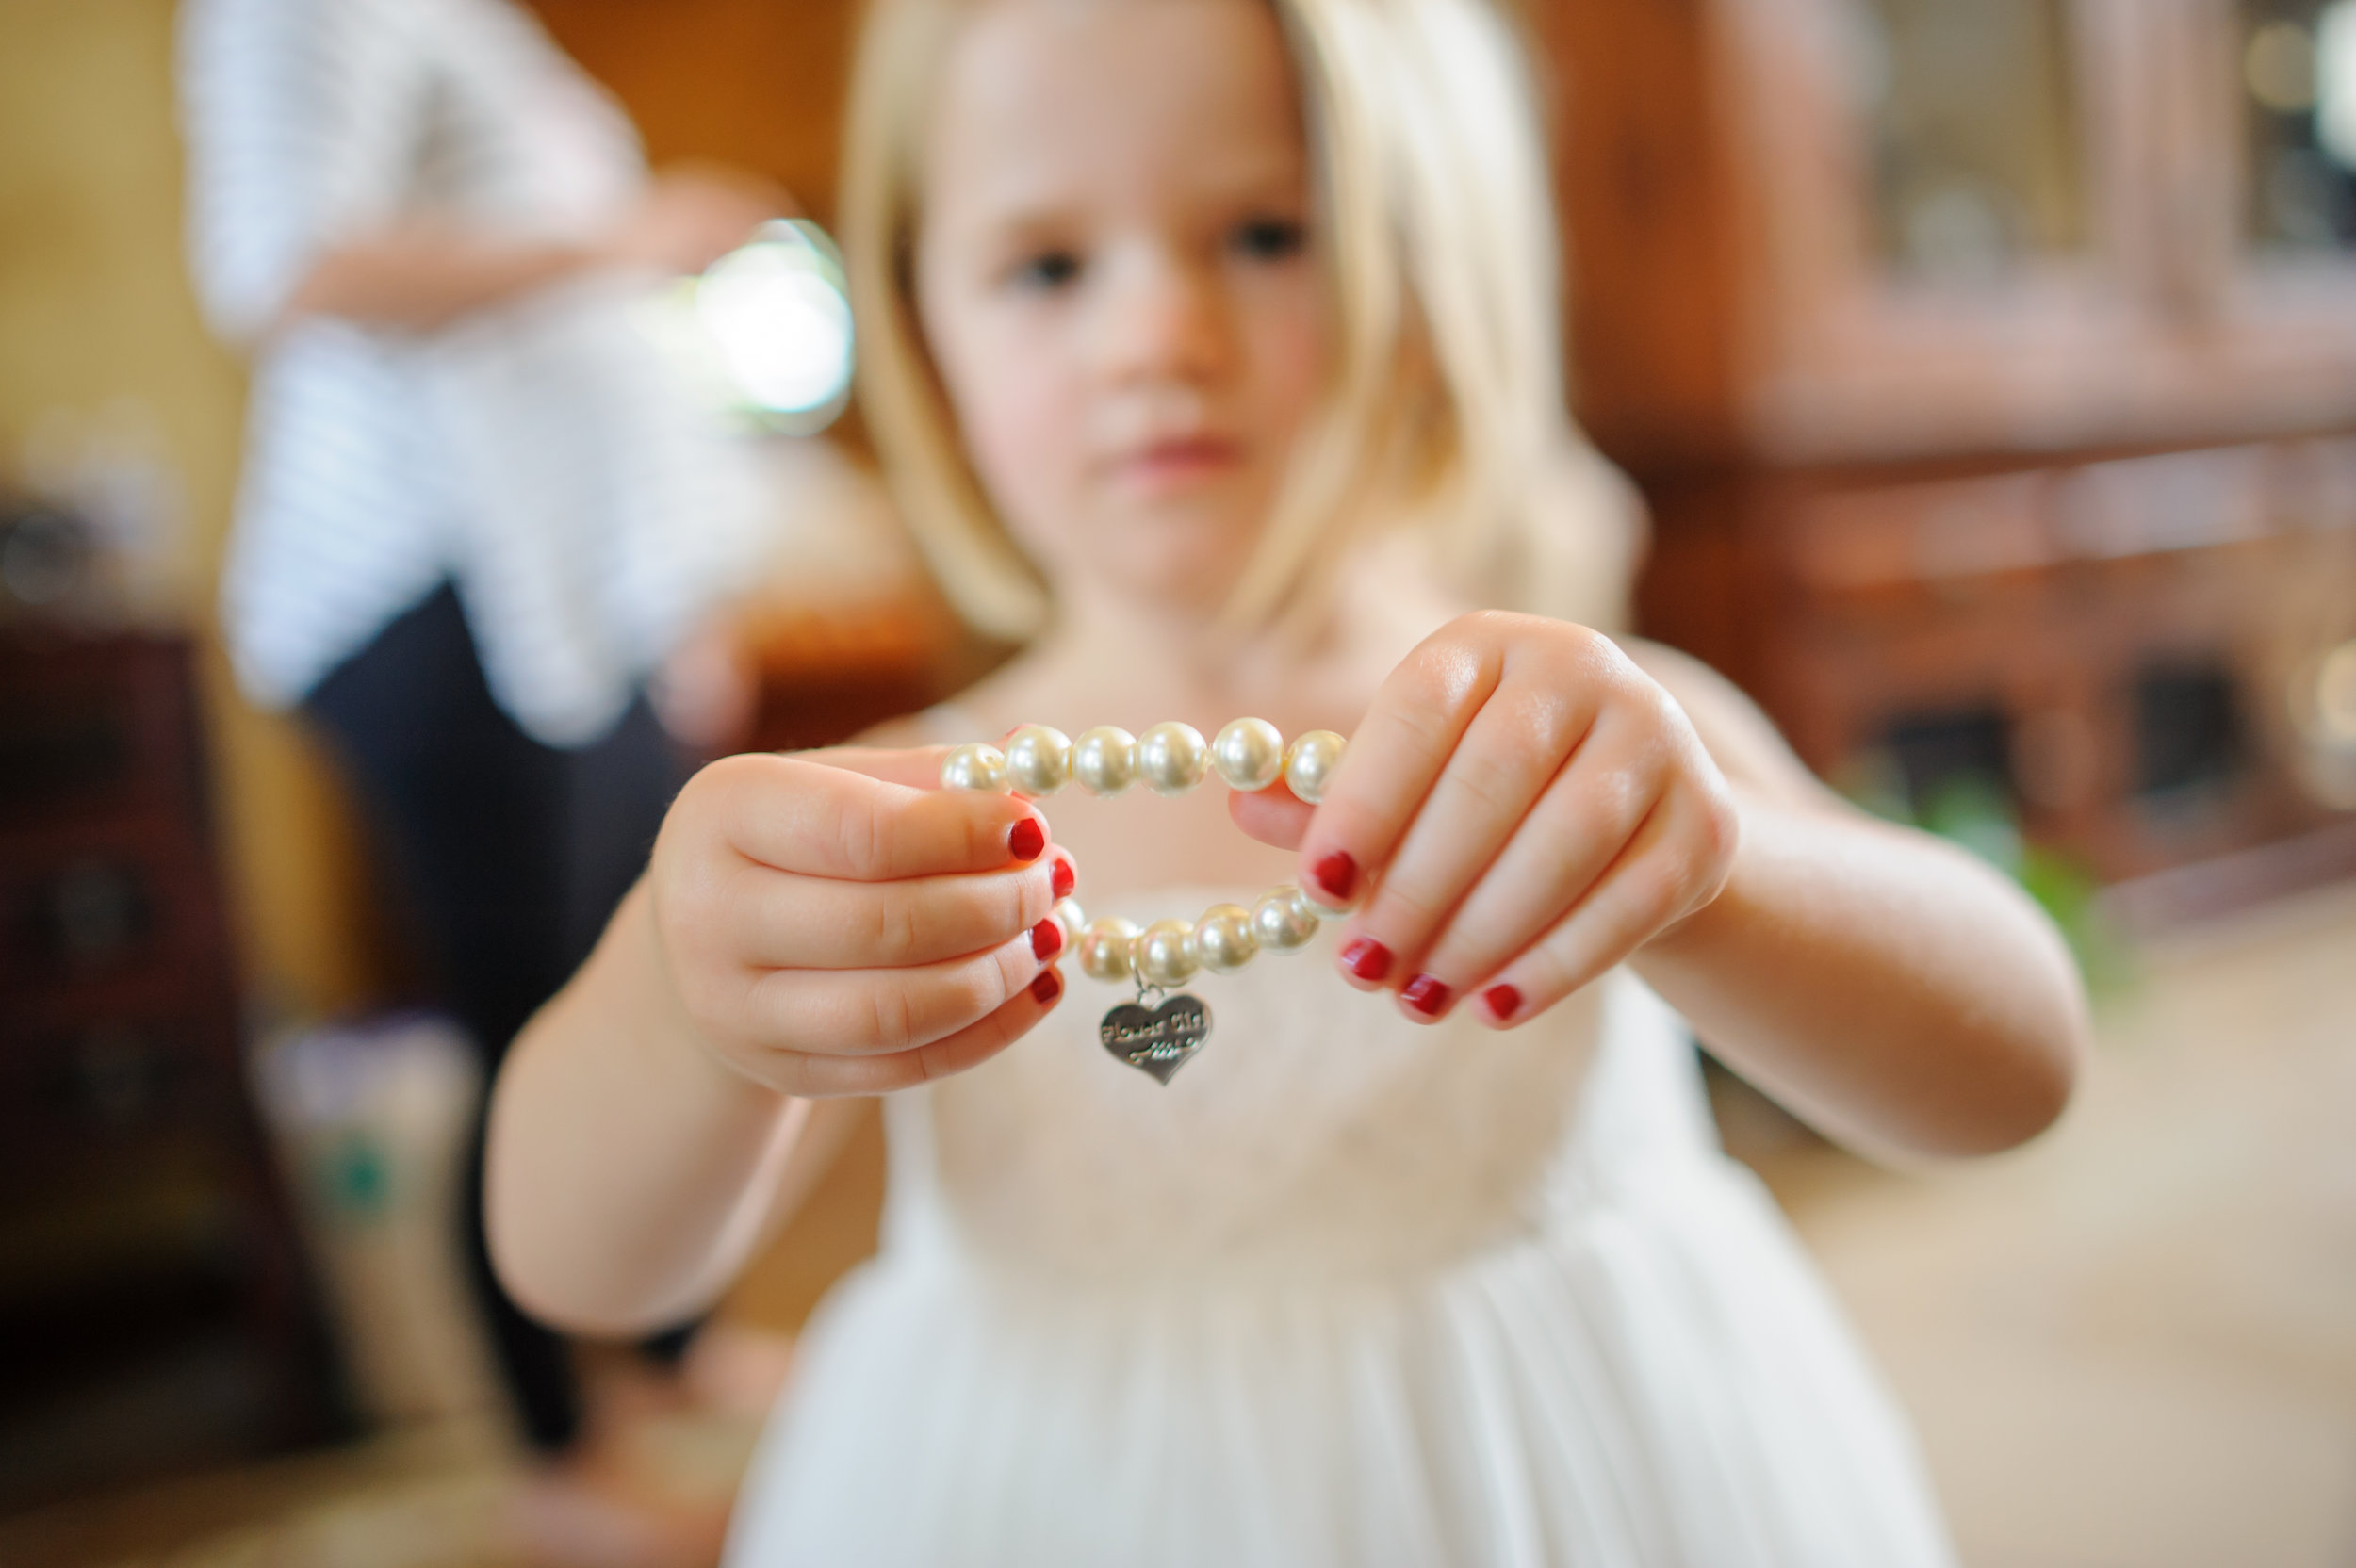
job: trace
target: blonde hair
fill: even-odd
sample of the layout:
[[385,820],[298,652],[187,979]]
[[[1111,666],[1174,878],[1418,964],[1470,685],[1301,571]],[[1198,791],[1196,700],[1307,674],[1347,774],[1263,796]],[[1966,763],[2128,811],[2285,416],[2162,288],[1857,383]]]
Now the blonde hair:
[[[1233,620],[1258,625],[1311,603],[1350,545],[1383,524],[1415,524],[1445,576],[1477,601],[1611,627],[1620,622],[1639,531],[1633,490],[1579,435],[1565,410],[1552,206],[1535,103],[1513,30],[1484,0],[1272,0],[1299,78],[1339,326],[1334,379],[1322,414],[1295,452],[1284,492],[1227,607]],[[918,323],[912,279],[925,116],[967,0],[875,0],[863,31],[849,118],[840,218],[859,337],[861,405],[896,498],[951,598],[976,628],[1011,640],[1036,632],[1051,610],[1041,580],[1001,524],[966,461]]]

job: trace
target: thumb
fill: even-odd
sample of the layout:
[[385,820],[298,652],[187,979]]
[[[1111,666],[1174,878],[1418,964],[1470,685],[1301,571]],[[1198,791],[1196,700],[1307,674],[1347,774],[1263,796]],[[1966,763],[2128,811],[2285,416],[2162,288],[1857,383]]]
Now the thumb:
[[942,764],[952,747],[945,744],[910,748],[840,746],[793,754],[796,760],[853,772],[884,782],[913,788],[930,790],[940,788]]
[[1247,836],[1280,849],[1296,850],[1304,839],[1316,808],[1297,798],[1282,779],[1270,787],[1257,792],[1231,791],[1228,803],[1232,820]]

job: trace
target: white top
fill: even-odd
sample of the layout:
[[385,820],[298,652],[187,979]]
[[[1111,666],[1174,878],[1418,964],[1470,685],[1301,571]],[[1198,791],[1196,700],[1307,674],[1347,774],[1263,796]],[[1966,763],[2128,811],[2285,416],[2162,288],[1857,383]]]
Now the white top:
[[[1623,970],[1522,1029],[1495,1034],[1460,1016],[1426,1028],[1333,976],[1330,927],[1311,949],[1189,986],[1214,1015],[1212,1037],[1166,1087],[1102,1049],[1097,1021],[1122,992],[1081,978],[1042,1026],[980,1069],[887,1100],[891,1184],[880,1254],[839,1286],[806,1335],[796,1374],[742,1489],[730,1568],[818,1564],[1609,1565],[1935,1568],[1952,1560],[1909,1436],[1770,1198],[1716,1147],[1682,1021]],[[1090,909],[1140,921],[1195,912],[1238,890],[1174,889]]]
[[[309,317],[259,343],[249,404],[249,443],[222,592],[228,645],[243,688],[258,702],[286,706],[445,577],[456,580],[495,697],[529,732],[550,743],[579,743],[604,732],[691,621],[754,557],[760,519],[746,455],[712,426],[630,314],[653,280],[587,274],[425,335]],[[324,251],[405,214],[442,213],[480,233],[564,239],[599,233],[640,194],[646,173],[633,130],[618,108],[509,0],[184,0],[180,20],[180,88],[188,168],[190,262],[207,318],[225,338],[254,342]]]

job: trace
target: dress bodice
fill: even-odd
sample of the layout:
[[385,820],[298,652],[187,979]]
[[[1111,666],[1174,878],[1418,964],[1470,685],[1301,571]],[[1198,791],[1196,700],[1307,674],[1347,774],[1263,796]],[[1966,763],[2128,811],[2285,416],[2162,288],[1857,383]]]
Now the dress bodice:
[[[1213,1015],[1212,1037],[1166,1086],[1108,1054],[1098,1041],[1099,1018],[1128,993],[1075,975],[1063,1004],[1030,1035],[981,1068],[887,1102],[893,1161],[887,1248],[948,1249],[964,1260],[1101,1281],[1379,1276],[1419,1270],[1542,1232],[1552,1208],[1633,1162],[1698,1149],[1710,1141],[1690,1054],[1675,1017],[1630,975],[1618,972],[1524,1027],[1499,1033],[1459,1013],[1434,1027],[1408,1022],[1389,995],[1356,993],[1333,973],[1330,927],[1310,950],[1190,984]],[[1237,890],[1173,889],[1092,909],[1146,923],[1236,896]]]

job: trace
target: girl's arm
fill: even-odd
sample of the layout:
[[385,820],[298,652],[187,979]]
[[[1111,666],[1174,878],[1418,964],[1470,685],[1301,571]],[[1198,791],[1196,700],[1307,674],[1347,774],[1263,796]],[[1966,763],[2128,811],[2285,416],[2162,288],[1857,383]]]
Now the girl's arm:
[[1633,660],[1608,637],[1561,621],[1487,612],[1459,618],[1427,640],[1384,681],[1318,808],[1236,797],[1238,821],[1269,842],[1300,844],[1302,882],[1353,913],[1338,951],[1344,977],[1362,988],[1394,988],[1405,1015],[1429,1022],[1461,1004],[1496,1028],[1521,1025],[1621,962],[1633,962],[1729,1061],[1836,1135],[1875,1152],[1957,1154],[1993,1151],[2031,1137],[2060,1114],[2085,1045],[2085,1004],[2073,966],[2044,915],[1995,871],[1931,837],[1872,821],[1816,785],[1752,706],[1701,665],[1659,648]]
[[1715,900],[1646,941],[1631,963],[1730,1065],[1829,1134],[1870,1151],[1966,1155],[2008,1147],[2037,1134],[2058,1117],[2070,1095],[2086,1040],[2085,999],[2072,958],[2048,920],[2011,881],[1976,858],[1931,836],[1884,824],[1853,808],[1818,783],[1742,694],[1698,662],[1657,645],[1637,645],[1629,652],[1680,704],[1732,788],[1742,826],[1730,874]]
[[840,1147],[833,1124],[855,1117],[857,1102],[790,1098],[722,1064],[683,1016],[661,960],[648,890],[643,880],[626,898],[588,962],[515,1040],[499,1076],[492,1110],[485,1200],[490,1247],[511,1295],[532,1315],[581,1332],[625,1337],[688,1319],[718,1297],[774,1227],[788,1217]]
[[710,1303],[826,1167],[863,1098],[973,1066],[1023,1035],[1058,999],[1060,931],[1048,914],[1072,872],[1032,807],[1011,798],[914,787],[938,776],[940,751],[728,758],[692,779],[667,816],[646,875],[623,902],[589,961],[517,1037],[495,1084],[486,1162],[486,1214],[493,1258],[511,1294],[538,1317],[593,1334],[630,1335],[676,1324]]

